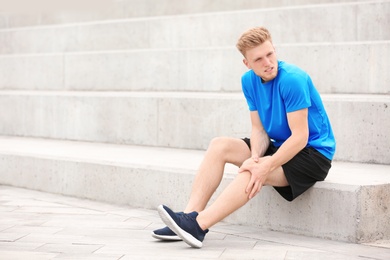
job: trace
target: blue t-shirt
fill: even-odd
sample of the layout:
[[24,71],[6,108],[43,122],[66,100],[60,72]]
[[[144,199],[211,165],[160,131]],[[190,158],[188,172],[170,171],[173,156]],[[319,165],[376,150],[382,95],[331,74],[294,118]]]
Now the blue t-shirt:
[[307,147],[313,147],[330,160],[332,160],[335,152],[335,140],[331,126],[320,96],[313,84],[309,75],[295,65],[289,64],[282,61],[278,61],[278,73],[275,79],[265,83],[261,83],[261,78],[251,70],[245,73],[242,77],[242,88],[248,104],[250,111],[258,111],[260,118],[265,130],[273,143],[277,147],[281,146],[291,134],[287,119],[287,113],[306,108],[308,108],[308,117],[309,135]]

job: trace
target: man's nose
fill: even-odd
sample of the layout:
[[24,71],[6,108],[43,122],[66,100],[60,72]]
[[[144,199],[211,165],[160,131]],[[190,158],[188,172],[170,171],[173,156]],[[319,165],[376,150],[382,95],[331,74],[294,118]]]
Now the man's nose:
[[268,58],[264,58],[264,65],[267,66],[271,64],[270,59]]

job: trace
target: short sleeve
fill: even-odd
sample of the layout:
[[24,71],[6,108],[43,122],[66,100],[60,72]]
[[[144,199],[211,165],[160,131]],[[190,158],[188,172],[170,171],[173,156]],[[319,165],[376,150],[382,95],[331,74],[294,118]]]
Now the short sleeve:
[[242,90],[246,99],[248,106],[248,107],[250,111],[256,111],[257,109],[254,99],[254,95],[253,86],[252,78],[249,72],[243,75],[241,79],[242,86]]
[[281,93],[280,93],[284,101],[285,107],[287,113],[310,107],[311,106],[310,93],[307,77],[299,74],[291,73],[282,80],[280,88]]

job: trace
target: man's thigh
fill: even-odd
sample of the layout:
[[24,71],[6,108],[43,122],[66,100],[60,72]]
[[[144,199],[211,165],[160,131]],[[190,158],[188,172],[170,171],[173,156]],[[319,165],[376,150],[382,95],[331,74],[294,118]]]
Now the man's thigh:
[[224,151],[227,164],[228,163],[230,163],[240,167],[246,159],[250,158],[251,154],[251,152],[247,144],[241,139],[240,138],[222,137],[222,140],[224,144]]
[[[280,166],[270,173],[269,174],[264,185],[269,186],[280,187],[284,187],[289,186],[289,184],[285,175],[282,167]],[[259,163],[261,163],[261,161],[265,159],[264,157],[262,158],[260,158]]]

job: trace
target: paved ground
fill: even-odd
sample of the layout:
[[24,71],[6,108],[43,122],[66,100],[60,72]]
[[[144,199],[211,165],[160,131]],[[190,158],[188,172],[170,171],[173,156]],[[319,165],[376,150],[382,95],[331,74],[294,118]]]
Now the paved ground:
[[384,241],[378,242],[373,245],[361,245],[345,243],[267,231],[257,228],[221,223],[211,229],[205,240],[202,249],[194,249],[189,247],[183,242],[158,242],[149,235],[153,229],[162,227],[162,223],[155,210],[138,209],[125,206],[120,206],[34,191],[4,186],[0,186],[0,259],[124,259],[269,259],[273,260],[286,259],[325,259],[375,259],[390,260],[390,241]]

